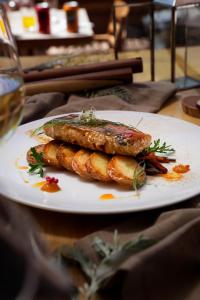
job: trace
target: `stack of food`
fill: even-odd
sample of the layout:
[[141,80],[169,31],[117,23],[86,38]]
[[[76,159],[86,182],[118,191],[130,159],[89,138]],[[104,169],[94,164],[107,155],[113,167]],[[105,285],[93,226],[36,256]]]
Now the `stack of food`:
[[146,174],[154,174],[166,173],[167,169],[160,164],[160,158],[164,162],[169,162],[170,160],[157,157],[153,152],[149,151],[151,142],[151,136],[140,131],[133,127],[129,126],[123,124],[96,118],[93,111],[89,111],[81,114],[73,114],[63,117],[54,119],[44,124],[42,128],[45,134],[54,139],[46,144],[41,144],[30,149],[27,154],[27,161],[33,166],[37,164],[38,155],[43,164],[47,166],[52,166],[58,168],[62,168],[68,171],[74,172],[83,178],[90,180],[98,180],[104,182],[116,182],[131,188],[136,189],[142,186],[146,180]]

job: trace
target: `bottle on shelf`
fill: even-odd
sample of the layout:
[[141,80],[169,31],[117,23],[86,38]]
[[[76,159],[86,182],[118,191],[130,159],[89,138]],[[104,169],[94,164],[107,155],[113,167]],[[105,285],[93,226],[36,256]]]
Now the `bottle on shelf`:
[[68,32],[77,33],[78,31],[78,11],[79,7],[78,2],[74,1],[72,1],[70,2],[64,3],[63,8],[66,13],[67,25],[67,30]]
[[46,34],[50,34],[50,10],[49,3],[47,2],[40,2],[42,3],[37,3],[35,6],[36,11],[37,15],[39,30],[40,33]]

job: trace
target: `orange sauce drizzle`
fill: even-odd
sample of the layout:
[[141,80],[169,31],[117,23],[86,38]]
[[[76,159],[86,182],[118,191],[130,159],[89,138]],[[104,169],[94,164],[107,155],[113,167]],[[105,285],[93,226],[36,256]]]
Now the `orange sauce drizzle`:
[[19,158],[17,158],[15,162],[16,168],[20,170],[27,170],[28,168],[28,166],[21,166],[19,163]]
[[117,198],[112,194],[103,194],[99,197],[101,201],[102,200],[109,200]]
[[177,173],[188,173],[186,172],[190,171],[190,165],[186,165],[181,164],[177,165],[173,167],[173,171]]
[[40,188],[47,182],[45,181],[40,181],[42,182],[38,182],[32,185],[32,187],[36,188]]
[[173,172],[169,172],[171,173],[167,173],[162,175],[161,176],[170,181],[177,181],[183,178],[183,176],[184,175]]
[[57,192],[61,190],[58,184],[56,183],[49,183],[46,181],[40,181],[42,182],[38,182],[32,185],[32,187],[36,188],[40,188],[41,191],[43,191],[51,193]]
[[41,190],[47,192],[52,193],[60,191],[60,188],[58,184],[56,183],[51,183],[45,182],[43,186],[42,185]]
[[27,170],[28,168],[28,166],[18,166],[18,169],[21,170]]

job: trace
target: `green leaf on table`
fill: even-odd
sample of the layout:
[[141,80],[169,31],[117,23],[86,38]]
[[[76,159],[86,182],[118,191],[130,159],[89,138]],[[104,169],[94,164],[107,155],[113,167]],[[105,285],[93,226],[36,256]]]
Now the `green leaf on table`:
[[155,244],[155,241],[141,236],[137,239],[131,240],[122,244],[120,241],[119,236],[117,231],[115,231],[113,237],[113,243],[108,243],[98,237],[95,237],[92,245],[95,251],[99,258],[99,263],[97,264],[92,262],[92,260],[88,257],[81,251],[74,247],[63,246],[60,251],[62,256],[67,260],[71,260],[79,263],[82,270],[85,274],[89,280],[87,284],[86,282],[80,289],[80,291],[83,296],[85,300],[91,300],[94,295],[97,291],[101,289],[104,284],[111,276],[115,274],[119,266],[124,262],[131,256]]

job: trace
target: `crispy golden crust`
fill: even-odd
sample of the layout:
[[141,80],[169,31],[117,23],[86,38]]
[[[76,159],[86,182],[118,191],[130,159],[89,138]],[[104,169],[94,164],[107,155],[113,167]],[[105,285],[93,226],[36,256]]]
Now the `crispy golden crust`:
[[75,123],[70,124],[68,119],[66,124],[64,123],[64,119],[61,118],[61,125],[54,122],[49,123],[44,126],[44,130],[47,135],[57,140],[61,140],[68,143],[75,144],[88,149],[101,151],[108,154],[113,154],[130,155],[135,156],[150,145],[151,141],[151,136],[136,130],[136,129],[128,127],[127,126],[107,121],[106,125],[98,126],[80,125]]
[[[57,152],[60,146],[60,143],[55,141],[51,141],[46,144],[36,145],[38,146],[33,147],[36,151],[38,153],[42,153],[42,160],[46,166],[51,166],[61,168],[62,166],[58,160],[56,156],[57,154]],[[27,160],[29,164],[36,164],[37,162],[33,156],[32,153],[31,148],[27,153]]]
[[[72,171],[76,173],[80,176],[85,179],[91,180],[95,179],[104,182],[109,182],[114,181],[122,185],[132,188],[135,169],[139,173],[139,177],[137,177],[138,182],[138,186],[143,185],[146,178],[146,174],[143,169],[134,158],[120,155],[116,155],[111,157],[109,155],[98,152],[93,152],[89,150],[84,149],[78,150],[78,148],[72,145],[65,145],[55,141],[51,141],[51,142],[34,147],[37,153],[43,153],[42,157],[45,165],[62,168],[63,167],[68,170]],[[27,161],[32,164],[36,163],[30,149],[27,153]]]
[[86,167],[89,173],[94,179],[104,182],[111,182],[112,180],[107,171],[108,161],[109,163],[110,158],[108,155],[97,152],[93,152],[89,157],[89,158],[86,163]]
[[74,171],[72,167],[72,162],[75,155],[80,149],[75,146],[66,144],[62,144],[58,149],[57,154],[58,155],[56,155],[59,162],[64,168],[70,171]]
[[[133,187],[133,183],[134,173],[135,169],[137,168],[142,170],[142,168],[134,158],[116,155],[109,161],[108,166],[108,173],[111,178],[118,183],[129,187]],[[138,184],[143,185],[143,184],[145,180],[146,176],[145,172],[141,172],[141,176],[139,176],[138,180]]]
[[83,178],[90,180],[92,180],[92,178],[86,167],[86,163],[89,158],[90,154],[91,156],[91,151],[82,149],[83,150],[79,150],[74,156],[72,162],[72,167],[75,173],[76,173]]
[[60,142],[54,141],[50,141],[50,142],[44,145],[43,152],[43,159],[45,164],[51,166],[59,168],[62,168],[62,166],[57,157],[57,152],[60,146]]

